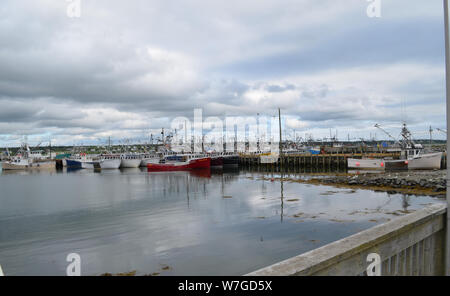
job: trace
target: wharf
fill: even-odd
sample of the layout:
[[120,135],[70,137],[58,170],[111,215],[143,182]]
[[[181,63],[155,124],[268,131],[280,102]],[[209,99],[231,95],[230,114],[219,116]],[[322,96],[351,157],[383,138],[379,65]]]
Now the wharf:
[[[347,168],[347,158],[354,158],[358,159],[363,158],[383,158],[400,159],[400,152],[387,152],[385,153],[345,153],[323,154],[300,154],[290,153],[284,154],[276,159],[273,163],[265,163],[261,161],[261,154],[253,153],[241,153],[239,157],[239,166],[246,168],[258,168],[262,170],[267,170],[272,169],[279,170],[282,166],[286,169],[309,168]],[[444,152],[441,163],[441,168],[446,168],[446,154]]]

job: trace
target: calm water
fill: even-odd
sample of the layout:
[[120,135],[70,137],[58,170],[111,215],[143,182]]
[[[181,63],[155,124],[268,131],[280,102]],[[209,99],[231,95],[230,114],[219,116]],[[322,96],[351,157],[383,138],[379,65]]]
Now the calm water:
[[[67,253],[80,253],[82,275],[98,275],[106,272],[117,273],[136,270],[138,275],[156,273],[163,275],[241,275],[310,250],[396,217],[400,211],[417,209],[433,202],[445,202],[436,198],[394,195],[363,190],[338,189],[333,187],[308,185],[292,182],[271,181],[269,174],[241,172],[197,173],[182,172],[150,173],[140,169],[98,171],[82,170],[71,172],[3,172],[0,176],[0,263],[6,275],[65,275]],[[269,180],[261,180],[265,175]]]

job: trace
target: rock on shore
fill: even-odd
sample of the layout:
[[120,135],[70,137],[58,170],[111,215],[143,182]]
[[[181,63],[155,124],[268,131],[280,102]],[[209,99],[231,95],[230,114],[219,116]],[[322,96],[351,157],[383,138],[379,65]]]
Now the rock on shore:
[[343,185],[354,186],[363,188],[368,187],[372,188],[377,187],[384,189],[383,191],[391,191],[392,193],[403,192],[406,190],[413,192],[415,191],[419,194],[436,195],[445,195],[446,191],[446,170],[436,170],[432,171],[415,171],[397,172],[365,173],[349,174],[345,175],[323,176],[319,178],[310,178],[308,183],[315,183]]

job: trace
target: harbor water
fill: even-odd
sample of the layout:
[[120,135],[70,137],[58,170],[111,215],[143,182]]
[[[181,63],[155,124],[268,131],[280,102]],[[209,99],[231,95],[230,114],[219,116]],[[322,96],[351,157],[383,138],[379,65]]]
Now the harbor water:
[[74,252],[81,255],[81,275],[113,274],[134,271],[139,275],[241,275],[305,252],[395,218],[432,203],[446,202],[440,199],[424,196],[410,196],[358,189],[357,190],[305,184],[292,181],[279,181],[280,174],[240,171],[148,172],[144,169],[96,170],[2,172],[0,176],[0,263],[6,275],[66,275],[67,255]]

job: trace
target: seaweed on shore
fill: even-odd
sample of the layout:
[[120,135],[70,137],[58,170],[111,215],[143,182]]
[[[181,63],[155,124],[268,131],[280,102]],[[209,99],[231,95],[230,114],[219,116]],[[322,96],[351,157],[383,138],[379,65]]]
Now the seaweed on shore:
[[102,276],[135,276],[136,274],[136,270],[128,272],[114,274],[110,273],[106,273],[100,275]]

